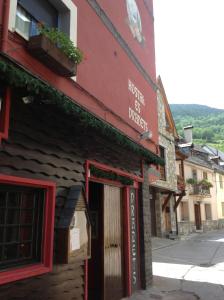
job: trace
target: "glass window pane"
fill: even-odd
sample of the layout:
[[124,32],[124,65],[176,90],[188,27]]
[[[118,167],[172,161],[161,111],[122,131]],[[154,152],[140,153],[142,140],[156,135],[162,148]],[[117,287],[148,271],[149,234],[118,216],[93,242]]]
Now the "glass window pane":
[[18,242],[19,229],[16,225],[16,227],[12,226],[14,227],[7,227],[6,230],[6,239],[5,241],[9,243],[10,242]]
[[19,247],[19,257],[22,258],[30,258],[32,253],[31,250],[31,245],[30,243],[26,243],[24,244],[20,244]]
[[0,192],[0,207],[5,207],[6,205],[6,193],[4,192]]
[[8,193],[8,200],[7,207],[12,207],[10,208],[14,207],[17,208],[15,207],[19,208],[20,204],[20,198],[17,193],[13,192],[9,192],[11,193]]
[[5,209],[1,208],[3,209],[0,209],[0,224],[4,224],[5,220]]
[[25,10],[18,5],[17,7],[16,16],[16,22],[15,26],[24,36],[28,38],[29,37],[30,27],[30,19],[29,15],[25,12]]
[[33,222],[33,210],[23,210],[25,211],[21,211],[20,222],[20,224],[32,224]]
[[18,256],[18,246],[17,244],[13,244],[11,245],[6,245],[4,248],[4,260],[12,260],[17,258]]
[[7,219],[7,224],[18,224],[19,222],[19,210],[17,209],[8,209],[7,212],[7,216],[6,221]]
[[24,241],[31,240],[32,238],[32,227],[21,227],[20,230],[20,241]]
[[4,228],[2,227],[0,227],[0,243],[4,242],[3,241]]
[[34,193],[32,192],[23,192],[22,195],[22,200],[21,207],[22,209],[33,208],[34,202]]

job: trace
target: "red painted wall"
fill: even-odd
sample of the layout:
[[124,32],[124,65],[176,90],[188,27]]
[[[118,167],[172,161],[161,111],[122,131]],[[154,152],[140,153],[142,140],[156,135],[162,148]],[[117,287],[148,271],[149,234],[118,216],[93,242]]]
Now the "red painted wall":
[[[90,111],[114,125],[133,139],[139,142],[139,134],[149,128],[153,133],[153,142],[142,141],[141,143],[155,152],[155,144],[158,140],[156,93],[144,78],[119,44],[87,2],[82,0],[73,0],[78,8],[78,45],[84,53],[85,57],[84,61],[78,66],[77,82],[58,76],[29,54],[18,36],[10,34],[7,47],[7,54],[22,64],[33,73],[38,75],[85,107]],[[133,36],[130,28],[127,22],[127,12],[126,1],[117,0],[114,6],[114,1],[98,0],[98,2],[126,42],[153,80],[155,80],[154,37],[153,32],[153,20],[147,9],[143,0],[136,0],[142,20],[142,36],[144,36],[144,43],[139,43]],[[144,105],[138,101],[128,87],[129,79],[144,97]],[[129,116],[129,107],[132,117],[136,115],[136,112],[143,120],[140,127]]]

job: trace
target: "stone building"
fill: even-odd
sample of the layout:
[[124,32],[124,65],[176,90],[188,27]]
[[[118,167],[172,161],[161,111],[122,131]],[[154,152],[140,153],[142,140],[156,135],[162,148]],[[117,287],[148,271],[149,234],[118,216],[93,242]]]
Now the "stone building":
[[152,236],[168,237],[171,235],[176,235],[177,230],[176,223],[176,209],[175,205],[176,196],[178,191],[177,184],[176,167],[175,169],[176,153],[175,140],[179,138],[176,130],[175,125],[162,82],[161,78],[159,76],[157,80],[158,88],[157,96],[158,114],[159,144],[160,155],[165,161],[165,166],[160,166],[160,179],[150,184],[151,203],[152,219]]

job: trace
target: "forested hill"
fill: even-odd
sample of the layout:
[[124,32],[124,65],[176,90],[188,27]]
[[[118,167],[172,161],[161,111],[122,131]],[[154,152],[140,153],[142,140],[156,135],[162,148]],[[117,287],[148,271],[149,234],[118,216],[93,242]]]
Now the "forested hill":
[[176,127],[180,135],[183,136],[183,127],[189,125],[194,125],[193,132],[193,138],[195,143],[203,144],[206,143],[214,146],[224,152],[224,109],[218,109],[207,106],[194,104],[170,104],[171,109],[176,125]]

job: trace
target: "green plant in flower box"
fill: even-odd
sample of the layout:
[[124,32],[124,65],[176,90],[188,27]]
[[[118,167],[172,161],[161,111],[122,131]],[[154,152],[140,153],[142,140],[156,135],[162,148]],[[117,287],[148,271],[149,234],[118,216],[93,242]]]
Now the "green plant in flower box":
[[197,180],[193,178],[188,178],[186,181],[187,184],[194,185],[198,184]]
[[45,36],[61,50],[66,56],[77,64],[79,64],[83,59],[83,54],[81,50],[77,47],[75,47],[73,42],[70,39],[67,34],[55,28],[48,27],[41,23],[38,24],[38,29],[39,33]]
[[201,180],[199,183],[202,187],[207,188],[212,188],[213,186],[213,184],[207,180],[205,179]]

